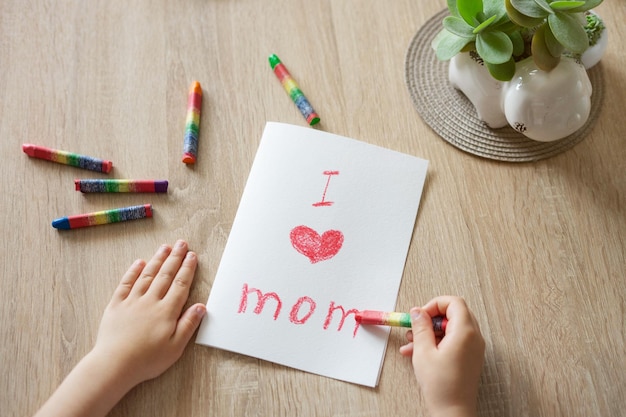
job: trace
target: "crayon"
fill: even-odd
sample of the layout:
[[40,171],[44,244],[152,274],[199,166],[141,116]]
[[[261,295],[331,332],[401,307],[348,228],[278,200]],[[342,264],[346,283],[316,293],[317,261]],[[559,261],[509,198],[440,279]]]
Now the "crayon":
[[311,105],[301,90],[284,65],[276,55],[273,54],[269,56],[269,63],[274,73],[277,77],[285,90],[292,100],[296,105],[304,117],[311,126],[320,122],[320,118]]
[[53,149],[31,144],[23,144],[22,147],[23,151],[30,157],[42,159],[93,171],[108,173],[112,170],[112,162],[107,160],[103,160],[96,158],[60,150]]
[[113,209],[90,213],[64,217],[53,220],[52,226],[57,229],[66,230],[84,227],[101,225],[138,219],[152,217],[152,208],[151,204],[140,205]]
[[202,103],[202,89],[200,84],[198,81],[194,81],[190,87],[188,96],[188,100],[186,121],[182,162],[186,164],[193,164],[196,162],[198,147],[200,118]]
[[168,180],[142,180],[120,179],[75,179],[75,190],[84,193],[166,193],[168,186]]
[[[368,310],[357,312],[354,319],[360,324],[373,325],[382,325],[402,327],[412,327],[410,313],[388,312],[384,312]],[[448,320],[445,317],[437,316],[432,318],[433,328],[436,335],[444,335]]]

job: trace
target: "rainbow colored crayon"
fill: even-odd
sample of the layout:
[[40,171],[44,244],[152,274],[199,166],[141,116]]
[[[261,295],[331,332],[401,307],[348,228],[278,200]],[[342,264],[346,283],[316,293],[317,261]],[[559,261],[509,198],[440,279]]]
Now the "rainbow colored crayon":
[[120,179],[75,179],[75,189],[84,193],[166,193],[168,186],[168,180],[142,180]]
[[22,144],[22,150],[30,157],[37,158],[85,169],[93,171],[108,173],[112,170],[112,161],[104,160],[60,150],[53,149],[31,144]]
[[[355,314],[355,319],[358,323],[368,325],[383,325],[399,327],[412,327],[411,317],[409,313],[391,312],[384,312],[368,310],[364,310]],[[436,335],[440,335],[444,334],[448,322],[447,318],[440,316],[432,317],[433,328]]]
[[202,89],[200,84],[198,81],[194,81],[189,89],[186,122],[182,162],[186,164],[192,164],[196,162],[198,146],[200,119],[202,103]]
[[57,229],[66,230],[107,224],[145,218],[152,217],[152,208],[151,204],[140,205],[113,209],[90,213],[59,218],[52,221],[52,226]]
[[320,122],[320,118],[311,105],[301,90],[284,65],[276,55],[273,54],[269,56],[269,63],[274,73],[277,77],[285,90],[292,100],[296,105],[304,117],[311,126]]

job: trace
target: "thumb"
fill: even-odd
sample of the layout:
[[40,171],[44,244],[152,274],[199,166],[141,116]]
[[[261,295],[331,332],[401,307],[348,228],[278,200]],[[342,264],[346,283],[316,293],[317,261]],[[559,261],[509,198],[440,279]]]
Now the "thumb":
[[178,321],[175,332],[176,336],[180,343],[184,346],[188,343],[196,329],[197,329],[206,313],[206,305],[199,303],[188,308],[182,315]]
[[410,311],[412,325],[413,341],[413,355],[420,355],[428,350],[436,348],[436,340],[431,317],[426,311],[418,307],[414,307]]

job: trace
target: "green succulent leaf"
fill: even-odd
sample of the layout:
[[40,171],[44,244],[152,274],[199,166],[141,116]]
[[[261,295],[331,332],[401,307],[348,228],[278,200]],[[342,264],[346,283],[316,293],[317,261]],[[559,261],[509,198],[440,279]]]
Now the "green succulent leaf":
[[476,34],[481,32],[495,21],[497,17],[498,16],[494,15],[487,19],[483,22],[473,29],[473,34]]
[[453,16],[448,16],[443,19],[443,27],[450,32],[455,35],[465,38],[474,38],[473,27],[467,24],[462,18]]
[[512,57],[510,60],[502,64],[492,64],[487,62],[485,63],[491,76],[496,79],[500,81],[510,81],[514,75],[516,70],[515,60]]
[[560,60],[560,55],[556,56],[553,56],[548,48],[545,40],[546,38],[546,28],[549,27],[545,24],[537,29],[532,38],[531,48],[533,60],[539,69],[546,71],[550,71],[557,66]]
[[461,49],[461,52],[466,52],[475,51],[476,49],[475,42],[473,41],[468,43]]
[[542,28],[545,28],[544,37],[544,41],[547,48],[550,54],[555,57],[560,57],[563,52],[565,48],[563,46],[555,37],[549,25],[543,25]]
[[516,31],[509,34],[508,35],[512,42],[513,46],[513,56],[519,56],[523,54],[525,49],[525,45],[524,40],[520,32]]
[[586,23],[585,27],[584,27],[588,37],[590,47],[596,45],[598,41],[601,37],[606,28],[602,20],[598,15],[591,13],[586,15]]
[[532,18],[544,18],[550,13],[536,3],[535,0],[510,0],[510,3],[513,8],[521,14],[527,17]]
[[486,16],[490,16],[497,15],[496,24],[502,23],[508,20],[507,18],[506,9],[503,0],[483,0],[483,10]]
[[534,2],[546,12],[549,14],[553,13],[553,11],[549,3],[545,0],[534,0]]
[[572,12],[584,12],[594,8],[600,5],[603,1],[604,0],[586,0],[584,5],[571,10],[569,11]]
[[509,36],[502,32],[496,31],[480,32],[476,37],[476,49],[478,53],[483,59],[486,62],[493,64],[503,64],[511,59],[513,51],[513,44]]
[[544,18],[540,18],[530,17],[523,14],[513,7],[510,0],[505,0],[505,5],[507,14],[511,21],[518,25],[523,27],[530,28],[537,26],[543,22]]
[[585,5],[585,1],[583,1],[582,1],[560,0],[562,1],[554,1],[550,3],[550,7],[555,11],[568,11],[584,5]]
[[460,37],[449,32],[445,29],[442,29],[432,42],[432,47],[435,49],[436,55],[439,60],[446,61],[458,54],[466,45],[472,41],[471,39]]
[[548,16],[548,23],[553,34],[557,41],[570,51],[576,53],[582,53],[589,47],[589,41],[586,32],[580,22],[575,15],[558,12]]
[[520,30],[520,26],[515,23],[508,19],[508,16],[505,15],[505,19],[499,22],[494,23],[489,27],[493,30],[496,30],[508,33],[518,32]]
[[483,12],[483,4],[482,0],[462,0],[456,4],[459,13],[462,18],[470,25],[474,27],[479,23],[477,19],[478,14]]
[[460,17],[460,16],[457,5],[457,1],[455,0],[447,0],[447,3],[448,9],[451,15],[456,17]]

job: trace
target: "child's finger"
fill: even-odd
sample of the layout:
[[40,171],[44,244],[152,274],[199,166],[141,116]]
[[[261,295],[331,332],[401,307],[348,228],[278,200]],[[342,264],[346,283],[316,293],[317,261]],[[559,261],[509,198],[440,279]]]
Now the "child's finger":
[[188,246],[186,242],[178,239],[169,255],[162,264],[161,267],[152,282],[148,292],[154,295],[158,298],[163,298],[167,293],[174,279],[177,275],[188,252]]
[[422,307],[422,309],[428,312],[431,317],[438,316],[442,316],[446,317],[448,308],[455,300],[458,297],[450,296],[439,296],[430,300],[427,304]]
[[429,314],[426,310],[415,307],[410,310],[412,324],[413,342],[413,349],[414,355],[421,355],[436,347],[436,343],[431,316]]
[[160,269],[162,264],[169,255],[171,251],[171,246],[163,244],[156,252],[151,259],[145,266],[139,277],[134,284],[131,293],[139,296],[144,294],[150,286],[154,278]]
[[197,303],[187,309],[183,314],[178,321],[174,335],[175,343],[183,349],[187,344],[200,324],[206,312],[206,305],[199,303]]
[[167,292],[163,298],[171,304],[172,310],[177,318],[188,298],[191,285],[193,281],[197,265],[197,255],[192,251],[188,251],[180,267]]
[[408,342],[412,342],[413,340],[413,332],[410,330],[408,330],[405,335]]
[[400,347],[399,351],[401,355],[408,357],[411,357],[413,354],[413,343],[411,342],[408,343]]
[[146,264],[142,259],[136,259],[123,276],[113,295],[113,300],[124,300],[130,293],[136,281],[139,277]]

